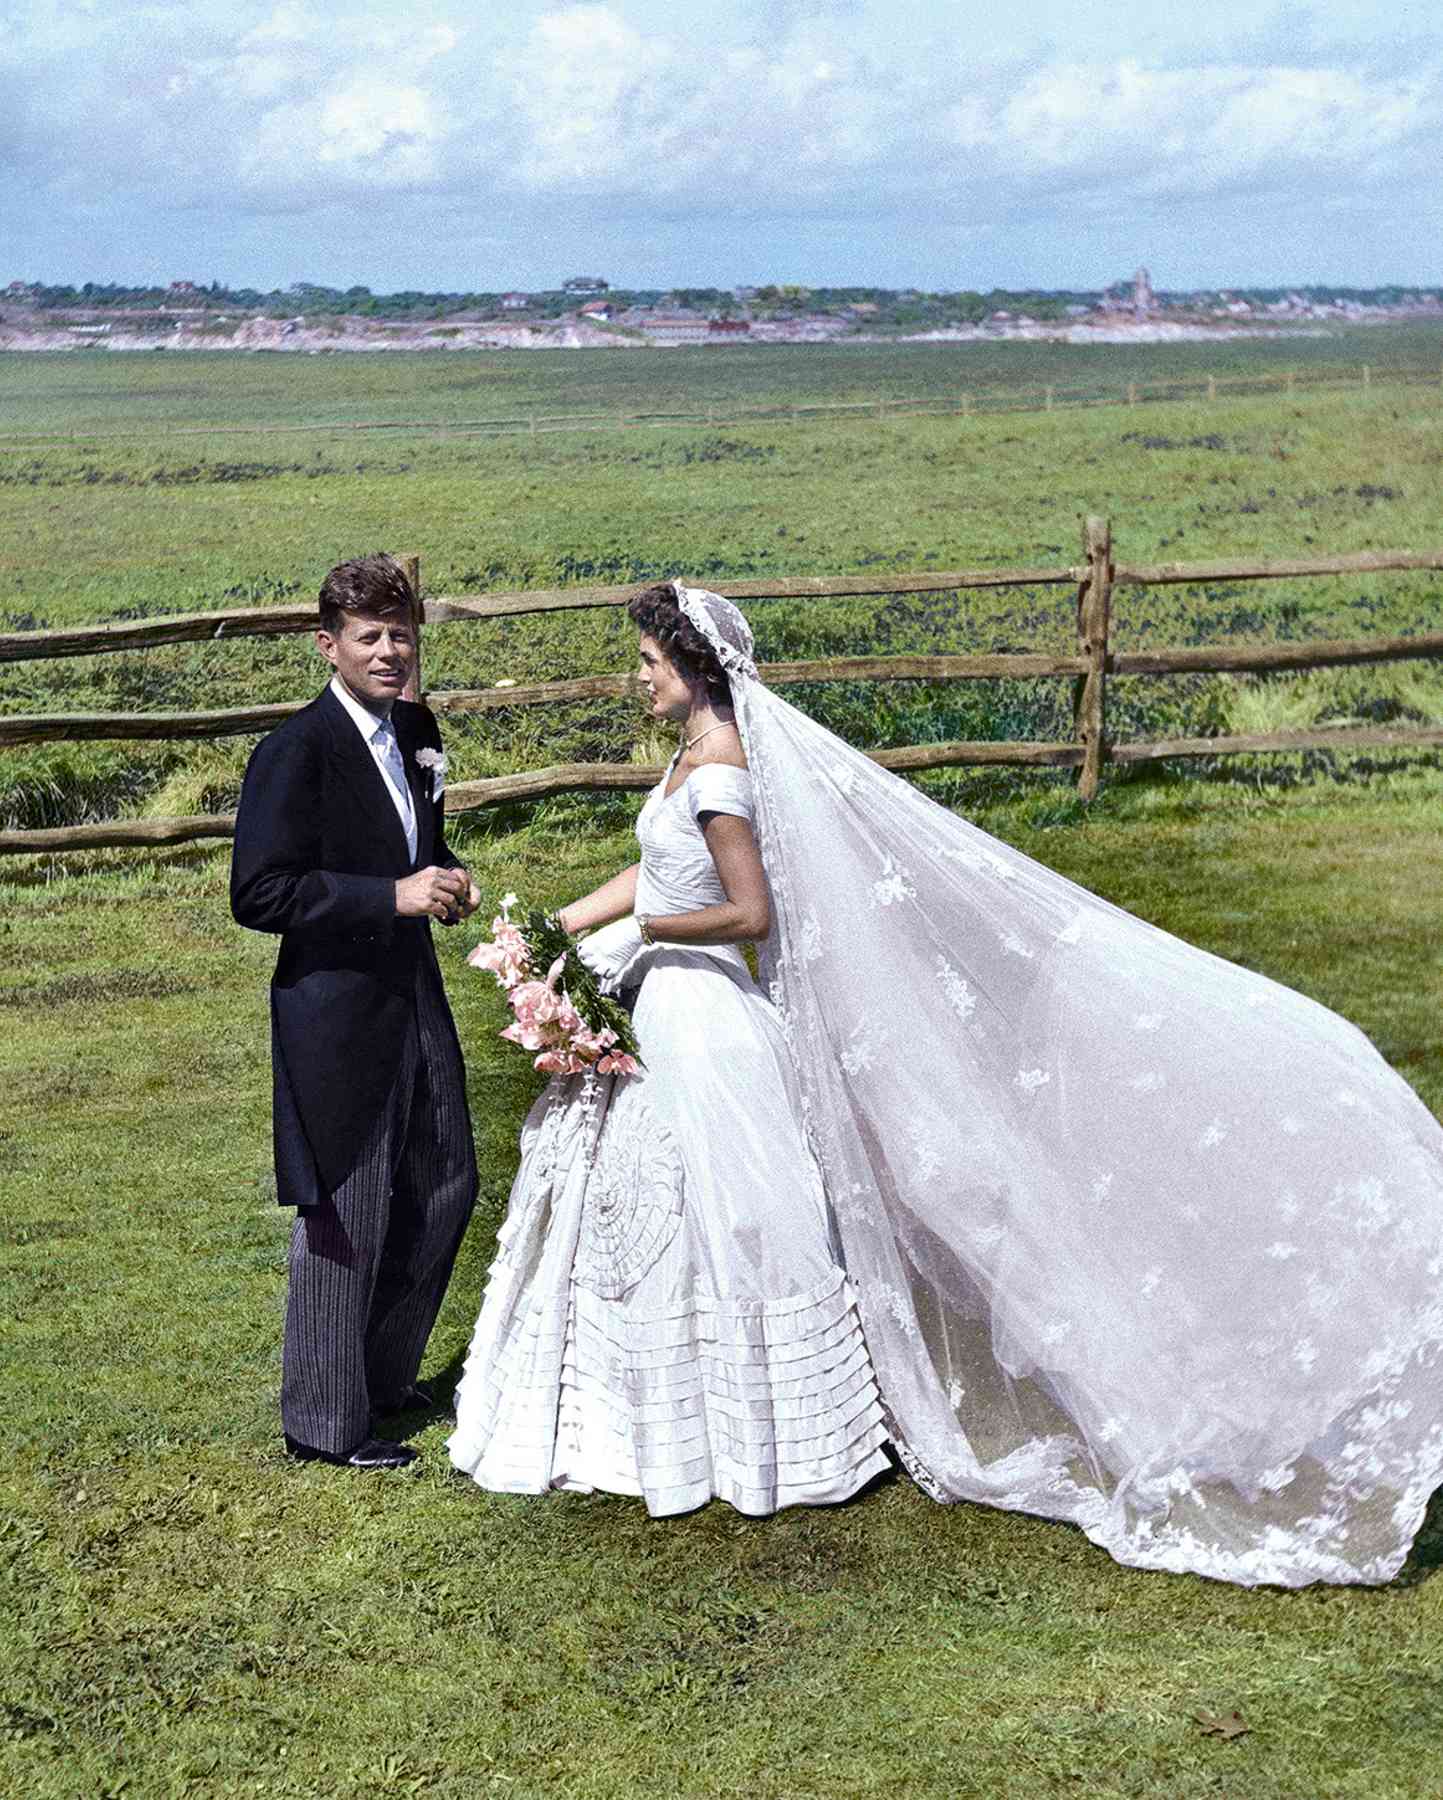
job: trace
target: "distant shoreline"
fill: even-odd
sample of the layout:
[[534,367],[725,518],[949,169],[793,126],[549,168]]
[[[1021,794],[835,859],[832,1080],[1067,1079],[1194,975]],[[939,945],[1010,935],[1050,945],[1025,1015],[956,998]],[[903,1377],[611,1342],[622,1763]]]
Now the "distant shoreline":
[[118,320],[42,327],[0,321],[0,353],[155,353],[408,354],[464,351],[633,350],[759,346],[858,345],[1038,342],[1068,345],[1123,345],[1334,336],[1341,329],[1439,318],[1436,309],[1400,311],[1331,321],[1267,321],[1172,322],[1163,320],[1031,321],[948,327],[901,333],[819,331],[802,320],[707,341],[681,340],[568,320],[545,325],[465,323],[379,325],[370,320],[328,319],[324,324],[266,318],[220,323],[204,318],[179,322],[163,334],[137,330]]

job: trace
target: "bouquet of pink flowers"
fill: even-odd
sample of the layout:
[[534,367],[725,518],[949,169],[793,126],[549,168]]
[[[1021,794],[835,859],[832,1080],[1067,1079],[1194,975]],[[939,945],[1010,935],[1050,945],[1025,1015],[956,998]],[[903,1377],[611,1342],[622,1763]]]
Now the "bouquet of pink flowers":
[[500,914],[492,920],[492,938],[477,945],[466,959],[473,966],[490,972],[504,991],[515,1018],[499,1035],[536,1054],[534,1068],[554,1074],[636,1074],[641,1066],[629,1014],[614,999],[602,994],[594,976],[576,956],[574,941],[554,917],[530,908],[523,928],[511,920],[510,910],[518,898],[510,893],[502,898]]

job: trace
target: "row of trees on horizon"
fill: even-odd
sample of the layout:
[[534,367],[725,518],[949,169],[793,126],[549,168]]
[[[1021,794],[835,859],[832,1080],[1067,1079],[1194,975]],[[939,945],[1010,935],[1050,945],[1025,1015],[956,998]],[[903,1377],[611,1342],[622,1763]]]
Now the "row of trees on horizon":
[[[524,295],[487,291],[451,292],[404,290],[379,295],[363,284],[342,288],[302,281],[272,290],[180,281],[163,286],[92,282],[77,285],[13,282],[0,299],[45,312],[81,308],[165,311],[196,307],[262,313],[272,317],[339,316],[403,320],[434,320],[459,317],[556,319],[573,312],[588,294],[603,295],[616,308],[675,308],[716,316],[786,317],[801,314],[851,314],[878,326],[918,327],[954,321],[978,323],[1001,311],[1050,321],[1130,296],[1131,282],[1090,290],[1010,289],[934,291],[858,286],[839,287],[774,284],[737,288],[623,289],[598,281],[589,288],[535,290]],[[1437,302],[1435,293],[1401,285],[1361,288],[1321,284],[1154,292],[1161,309],[1207,308],[1229,298],[1262,307],[1296,295],[1313,305],[1353,304],[1371,307],[1403,307]]]

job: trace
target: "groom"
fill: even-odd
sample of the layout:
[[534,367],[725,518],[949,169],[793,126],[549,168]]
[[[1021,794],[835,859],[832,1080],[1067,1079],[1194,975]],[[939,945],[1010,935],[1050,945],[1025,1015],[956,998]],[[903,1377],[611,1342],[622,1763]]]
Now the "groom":
[[271,989],[274,1146],[279,1201],[298,1209],[290,1247],[281,1398],[286,1447],[294,1457],[368,1469],[404,1467],[416,1452],[377,1433],[376,1419],[430,1400],[414,1381],[476,1195],[477,1177],[460,1050],[431,940],[430,920],[454,925],[479,905],[479,892],[444,840],[443,765],[437,723],[427,708],[400,698],[417,661],[416,603],[404,568],[389,556],[373,555],[338,565],[321,585],[316,643],[334,674],[318,698],[258,743],[246,772],[236,824],[230,900],[238,924],[282,937]]

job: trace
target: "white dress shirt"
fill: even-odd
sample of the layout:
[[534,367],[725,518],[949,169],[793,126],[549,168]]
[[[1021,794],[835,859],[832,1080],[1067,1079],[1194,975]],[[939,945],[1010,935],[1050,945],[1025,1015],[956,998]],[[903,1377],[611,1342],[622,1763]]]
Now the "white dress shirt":
[[340,676],[336,673],[329,684],[332,692],[347,712],[370,749],[389,792],[405,833],[410,860],[415,861],[417,846],[417,824],[413,800],[394,726],[389,718],[375,714],[353,695]]

